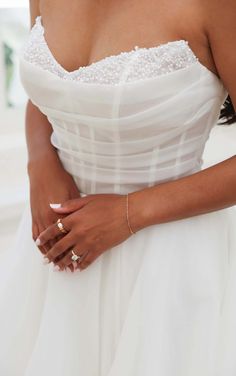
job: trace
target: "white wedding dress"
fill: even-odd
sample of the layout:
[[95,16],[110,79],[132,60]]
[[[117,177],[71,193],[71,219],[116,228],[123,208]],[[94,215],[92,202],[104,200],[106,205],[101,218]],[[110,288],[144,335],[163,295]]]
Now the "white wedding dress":
[[[43,265],[42,256],[32,240],[30,207],[27,203],[17,234],[15,246],[0,265],[0,376],[224,376],[236,376],[236,236],[235,232],[236,216],[233,207],[185,219],[147,227],[104,253],[82,273],[53,272],[52,265]],[[219,78],[199,61],[185,40],[178,40],[150,48],[135,47],[130,51],[111,56],[71,72],[66,71],[54,58],[46,42],[41,18],[37,17],[21,55],[20,68],[22,82],[29,97],[48,118],[53,128],[51,139],[66,170],[71,173],[82,195],[105,193],[123,194],[192,174],[201,169],[203,150],[212,128],[216,122],[227,93]]]

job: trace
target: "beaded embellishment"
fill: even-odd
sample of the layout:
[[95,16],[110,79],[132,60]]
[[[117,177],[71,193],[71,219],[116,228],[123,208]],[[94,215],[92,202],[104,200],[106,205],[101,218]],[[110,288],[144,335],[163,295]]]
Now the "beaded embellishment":
[[71,72],[63,68],[56,60],[52,54],[48,46],[44,36],[44,28],[41,22],[41,16],[38,16],[34,25],[31,30],[29,38],[23,48],[23,58],[27,61],[41,68],[59,76],[61,79],[80,81],[87,83],[116,85],[122,82],[131,82],[155,77],[185,68],[198,61],[198,59],[189,46],[187,40],[178,40],[159,45],[155,47],[145,48],[140,48],[136,45],[133,50],[126,52],[122,52],[116,55],[112,55],[104,58],[87,66],[83,66]]

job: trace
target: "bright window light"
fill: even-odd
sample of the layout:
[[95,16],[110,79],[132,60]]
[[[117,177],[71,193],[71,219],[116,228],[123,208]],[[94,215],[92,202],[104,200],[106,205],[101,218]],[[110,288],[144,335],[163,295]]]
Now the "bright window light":
[[29,1],[27,0],[0,0],[0,8],[11,8],[15,7],[14,8],[18,7],[19,8],[24,7],[28,7],[29,5]]

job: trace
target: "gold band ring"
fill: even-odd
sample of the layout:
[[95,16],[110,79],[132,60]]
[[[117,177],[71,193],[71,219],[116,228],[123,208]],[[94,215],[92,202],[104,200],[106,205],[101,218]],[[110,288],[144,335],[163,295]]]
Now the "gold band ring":
[[70,232],[68,231],[67,231],[62,223],[60,218],[59,218],[56,223],[57,226],[60,231],[60,232],[65,233],[63,234]]

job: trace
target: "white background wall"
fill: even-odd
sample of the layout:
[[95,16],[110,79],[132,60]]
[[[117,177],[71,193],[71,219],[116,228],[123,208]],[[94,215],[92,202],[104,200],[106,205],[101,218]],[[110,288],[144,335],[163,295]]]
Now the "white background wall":
[[16,8],[23,7],[27,8],[29,3],[29,0],[0,0],[0,8]]
[[[18,107],[13,109],[6,107],[5,92],[5,79],[6,81],[3,51],[4,49],[0,48],[0,214],[0,251],[8,248],[14,236],[24,205],[28,192],[26,168],[26,163],[27,157],[24,133],[24,109],[27,98],[23,90],[17,83],[13,86],[12,99],[18,103]],[[27,33],[29,20],[28,8],[28,1],[21,1],[23,0],[13,1],[9,0],[5,1],[0,1],[0,44],[4,40],[17,50],[20,48],[23,39],[27,37]],[[16,59],[16,70],[15,81],[19,80],[18,74],[17,57]],[[5,26],[10,21],[11,25],[7,30]]]

